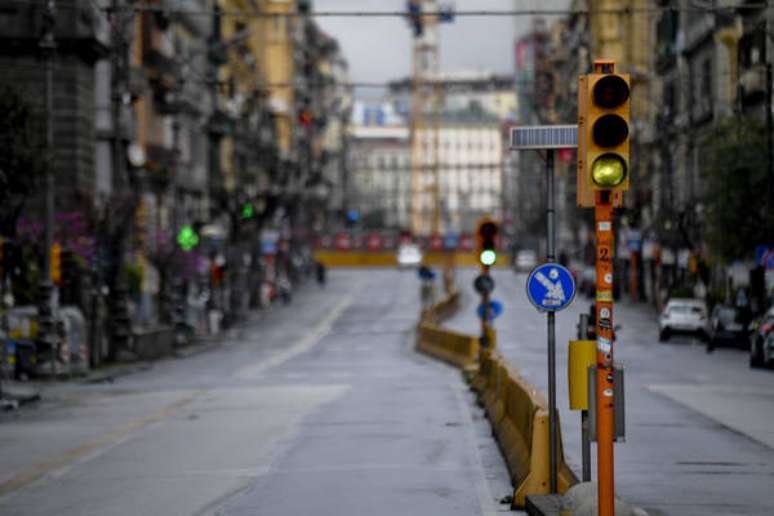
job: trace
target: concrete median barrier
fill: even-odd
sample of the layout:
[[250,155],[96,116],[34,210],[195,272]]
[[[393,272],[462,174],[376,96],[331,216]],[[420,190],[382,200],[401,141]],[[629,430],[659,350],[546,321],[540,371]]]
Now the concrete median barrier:
[[444,329],[430,322],[421,322],[417,332],[417,349],[425,353],[462,368],[475,364],[478,353],[478,340],[474,337]]
[[488,417],[493,428],[497,428],[505,414],[505,391],[507,387],[508,373],[507,366],[500,356],[501,355],[494,353],[491,358],[491,364],[489,368],[489,374],[486,388],[481,397],[485,409]]
[[[550,488],[549,477],[550,473],[549,454],[548,413],[547,404],[543,396],[519,376],[516,370],[509,366],[498,352],[482,352],[479,367],[479,372],[470,384],[478,393],[508,466],[515,489],[513,500],[513,508],[524,508],[526,494],[547,494]],[[564,462],[560,437],[558,460],[558,489],[561,494],[577,482],[577,478]],[[560,426],[558,432],[561,437]]]
[[433,305],[428,311],[428,317],[432,322],[440,323],[446,320],[455,314],[459,305],[460,294],[456,291],[453,291],[441,300]]
[[[549,415],[546,399],[524,380],[495,349],[480,349],[478,338],[442,328],[439,323],[456,310],[458,299],[450,295],[426,311],[417,329],[417,346],[419,350],[469,371],[477,364],[477,372],[472,375],[471,384],[484,408],[507,464],[514,487],[513,508],[524,509],[527,495],[549,494],[550,488],[549,437]],[[562,447],[560,425],[556,424],[559,438],[557,459],[558,469],[558,490],[561,495],[579,480],[565,463]]]
[[480,400],[486,389],[490,372],[492,365],[492,354],[489,350],[481,349],[479,353],[478,369],[470,383],[472,389],[478,393]]

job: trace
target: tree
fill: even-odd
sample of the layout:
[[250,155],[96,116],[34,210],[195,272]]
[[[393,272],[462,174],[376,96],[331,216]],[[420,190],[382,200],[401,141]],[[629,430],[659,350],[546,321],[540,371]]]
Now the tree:
[[35,112],[31,106],[9,85],[0,86],[0,234],[7,236],[14,236],[16,223],[28,197],[35,189],[36,182],[45,171],[45,122],[40,114]]
[[767,152],[765,127],[757,120],[747,117],[728,118],[717,124],[704,146],[706,165],[703,169],[703,177],[706,186],[705,207],[706,240],[714,254],[728,262],[751,256],[754,252],[755,246],[765,242],[768,237],[765,233],[767,201]]

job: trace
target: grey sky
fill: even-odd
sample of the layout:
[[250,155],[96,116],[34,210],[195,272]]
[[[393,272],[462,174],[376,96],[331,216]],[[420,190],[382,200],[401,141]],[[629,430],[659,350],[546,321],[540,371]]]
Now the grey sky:
[[[317,19],[323,30],[338,40],[349,63],[351,79],[356,82],[383,82],[408,75],[410,70],[410,53],[412,41],[412,33],[405,19],[396,17],[380,18],[326,18]],[[526,16],[513,17],[457,17],[453,23],[441,25],[441,66],[443,71],[472,70],[486,70],[504,73],[513,73],[513,48],[515,35],[525,33],[529,28],[533,18]],[[438,4],[455,4],[458,10],[499,10],[540,8],[557,9],[566,7],[570,0],[455,0],[440,0]],[[315,11],[356,10],[398,11],[406,8],[406,0],[314,0]]]

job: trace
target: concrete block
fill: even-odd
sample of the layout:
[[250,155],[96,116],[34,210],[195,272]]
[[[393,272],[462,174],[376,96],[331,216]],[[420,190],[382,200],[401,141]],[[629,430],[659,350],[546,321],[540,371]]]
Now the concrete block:
[[[585,482],[577,484],[569,489],[564,495],[560,509],[560,516],[597,516],[598,512],[597,487],[597,482]],[[646,511],[640,508],[632,506],[620,499],[616,497],[614,509],[616,516],[648,516]]]

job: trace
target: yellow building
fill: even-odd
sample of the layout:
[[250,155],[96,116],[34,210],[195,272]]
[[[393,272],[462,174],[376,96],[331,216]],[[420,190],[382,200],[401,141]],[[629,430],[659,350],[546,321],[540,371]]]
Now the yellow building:
[[[294,71],[294,62],[293,58],[294,44],[293,36],[297,20],[287,16],[262,17],[258,21],[260,26],[256,36],[260,50],[259,65],[270,108],[276,119],[276,132],[281,158],[287,159],[291,157],[294,117],[294,92],[292,86]],[[286,15],[296,10],[296,2],[292,0],[261,0],[259,3],[263,12]]]
[[[259,96],[274,117],[276,141],[280,159],[291,159],[294,121],[293,61],[294,41],[293,35],[298,19],[285,15],[296,11],[296,2],[291,0],[221,0],[222,9],[229,15],[224,17],[222,28],[223,40],[227,47],[228,63],[221,72],[221,80],[229,89],[225,96],[229,99],[221,108],[232,118],[239,116],[249,100]],[[233,191],[237,186],[238,181],[234,167],[235,143],[232,135],[227,134],[223,141],[222,166],[224,185],[227,191]],[[276,18],[265,14],[280,14]],[[234,14],[244,12],[244,17]]]

